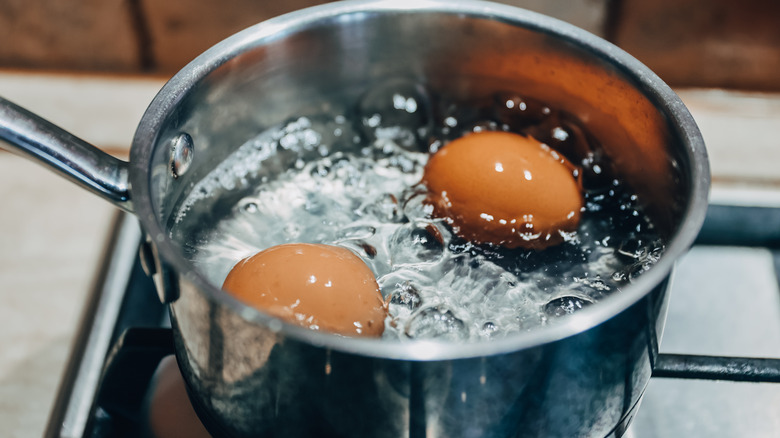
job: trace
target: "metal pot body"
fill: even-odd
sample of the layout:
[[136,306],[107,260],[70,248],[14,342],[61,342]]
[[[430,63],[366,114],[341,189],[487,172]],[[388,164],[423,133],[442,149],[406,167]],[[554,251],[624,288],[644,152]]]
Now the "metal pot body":
[[[604,41],[558,21],[516,9],[483,2],[348,2],[305,10],[248,29],[206,52],[165,87],[143,120],[135,140],[133,175],[145,176],[132,184],[151,196],[151,209],[138,208],[142,219],[148,215],[156,247],[163,256],[160,268],[170,277],[167,283],[180,365],[200,414],[215,433],[228,436],[302,436],[557,437],[618,435],[627,424],[650,377],[665,313],[667,279],[674,259],[692,242],[704,213],[708,179],[706,159],[698,131],[677,97],[645,67]],[[483,98],[498,90],[517,90],[578,116],[601,142],[617,173],[636,189],[656,223],[671,242],[662,261],[620,295],[572,318],[566,325],[521,339],[478,345],[391,345],[297,331],[242,306],[207,284],[187,265],[177,264],[177,244],[167,249],[173,207],[190,188],[237,147],[258,132],[296,116],[329,110],[346,111],[371,87],[399,78],[422,84],[433,95],[447,95],[466,100]],[[172,151],[184,132],[192,139],[192,160],[185,175],[171,176]]]
[[[196,287],[185,285],[179,301],[172,307],[179,363],[199,415],[215,436],[258,437],[306,437],[315,436],[366,437],[619,437],[626,430],[650,377],[665,316],[668,294],[666,280],[627,310],[601,324],[579,334],[538,346],[499,354],[447,360],[399,360],[356,354],[290,339],[267,328],[258,328],[233,312],[211,306]],[[192,313],[193,306],[202,312]]]
[[[663,324],[668,279],[674,262],[692,243],[704,218],[709,178],[706,154],[699,130],[678,97],[647,68],[611,44],[557,20],[507,6],[478,1],[422,1],[336,2],[294,13],[256,25],[214,46],[173,77],[154,99],[137,128],[129,164],[115,160],[7,102],[0,100],[0,137],[124,209],[136,213],[148,235],[159,293],[170,305],[178,359],[195,406],[215,434],[229,436],[417,436],[444,437],[540,436],[555,437],[620,435],[648,382]],[[391,342],[340,337],[287,325],[233,299],[204,277],[186,257],[187,232],[177,228],[176,210],[201,179],[250,138],[272,126],[301,115],[348,110],[366,90],[395,79],[422,84],[429,93],[466,101],[493,96],[496,90],[517,91],[577,117],[600,142],[616,173],[634,189],[668,243],[660,261],[621,291],[555,324],[505,339],[481,343]],[[232,204],[237,195],[227,190],[206,206],[215,211]]]

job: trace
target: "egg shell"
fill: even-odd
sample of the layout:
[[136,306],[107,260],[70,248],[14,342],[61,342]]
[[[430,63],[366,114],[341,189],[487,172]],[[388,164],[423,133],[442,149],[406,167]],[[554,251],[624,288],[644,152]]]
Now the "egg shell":
[[347,249],[331,245],[294,243],[275,246],[262,251],[237,263],[230,272],[224,282],[223,289],[245,303],[271,315],[297,325],[347,336],[379,336],[383,333],[386,308],[373,272],[359,257]]
[[579,169],[554,150],[530,137],[502,131],[485,131],[468,134],[449,143],[430,158],[424,171],[423,182],[429,190],[428,202],[434,206],[434,216],[445,218],[459,236],[476,243],[488,243],[513,248],[542,249],[562,243],[568,234],[577,229],[583,205],[582,187]]

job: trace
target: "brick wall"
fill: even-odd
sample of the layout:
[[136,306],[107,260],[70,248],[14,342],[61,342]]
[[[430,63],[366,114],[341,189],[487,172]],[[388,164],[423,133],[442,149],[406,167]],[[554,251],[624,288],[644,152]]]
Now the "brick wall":
[[[135,73],[170,75],[211,45],[250,25],[295,9],[327,2],[322,0],[189,0],[82,0],[78,2],[65,2],[57,0],[0,0],[0,68]],[[697,86],[780,91],[780,4],[777,0],[744,0],[737,2],[720,0],[503,0],[503,2],[531,9],[566,20],[611,40],[645,63],[673,86]]]

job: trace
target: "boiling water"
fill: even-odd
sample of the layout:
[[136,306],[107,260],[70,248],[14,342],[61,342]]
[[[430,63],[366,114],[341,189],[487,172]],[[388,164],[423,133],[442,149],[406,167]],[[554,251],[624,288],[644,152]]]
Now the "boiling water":
[[[436,339],[463,341],[497,338],[551,323],[616,292],[654,264],[664,247],[640,207],[638,198],[609,173],[609,164],[600,157],[598,144],[573,118],[533,100],[506,92],[473,102],[432,100],[421,86],[408,83],[392,83],[369,91],[347,115],[302,117],[263,132],[246,143],[202,181],[179,206],[172,232],[177,240],[194,243],[184,249],[187,255],[212,283],[220,285],[235,262],[271,246],[291,242],[325,243],[346,247],[358,254],[372,269],[390,309],[384,337],[396,339]],[[582,166],[585,205],[578,231],[559,246],[540,251],[472,244],[454,235],[443,220],[431,217],[432,207],[425,203],[425,188],[419,185],[428,155],[466,132],[486,129],[518,132],[535,136]],[[204,221],[202,215],[218,215],[218,219]],[[204,230],[201,223],[217,224]]]

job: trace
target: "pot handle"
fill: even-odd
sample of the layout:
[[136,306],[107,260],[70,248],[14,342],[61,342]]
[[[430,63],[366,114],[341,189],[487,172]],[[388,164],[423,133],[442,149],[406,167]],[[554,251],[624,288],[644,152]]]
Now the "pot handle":
[[128,163],[105,153],[92,145],[17,105],[0,97],[0,141],[0,147],[29,157],[48,167],[67,179],[109,201],[123,210],[132,212],[132,204],[129,190]]
[[659,354],[653,369],[653,377],[666,378],[713,380],[722,380],[742,382],[771,383],[780,383],[780,359],[762,358],[730,357],[672,354]]
[[[774,249],[780,247],[780,229],[766,224],[776,224],[780,219],[780,209],[769,207],[743,206],[709,204],[704,224],[696,240],[696,244],[724,246],[754,246]],[[660,353],[653,364],[653,377],[668,378],[735,381],[746,382],[780,383],[780,358],[764,358],[734,357]]]

